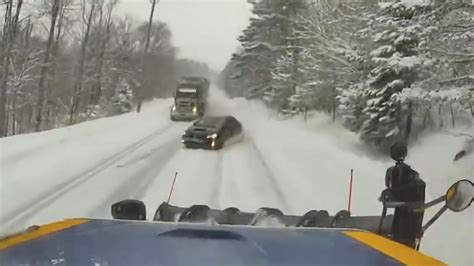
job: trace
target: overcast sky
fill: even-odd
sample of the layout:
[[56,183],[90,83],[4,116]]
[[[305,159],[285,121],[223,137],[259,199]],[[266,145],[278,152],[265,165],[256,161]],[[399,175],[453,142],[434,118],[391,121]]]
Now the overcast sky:
[[[170,27],[172,31],[174,44],[179,48],[179,57],[196,59],[203,62],[209,63],[210,67],[216,70],[221,70],[229,60],[232,53],[236,51],[238,44],[237,38],[243,29],[247,26],[250,15],[250,7],[246,0],[161,0],[157,6],[156,12],[154,18],[166,22]],[[121,0],[117,11],[118,15],[129,15],[137,20],[144,21],[148,20],[150,9],[150,4],[149,0]]]

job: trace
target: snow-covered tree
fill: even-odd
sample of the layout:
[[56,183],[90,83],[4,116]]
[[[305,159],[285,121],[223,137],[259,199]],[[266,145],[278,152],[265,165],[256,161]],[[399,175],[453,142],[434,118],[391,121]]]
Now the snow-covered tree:
[[229,97],[233,98],[234,97],[241,97],[245,94],[246,90],[246,84],[241,84],[247,81],[243,79],[240,81],[234,78],[235,73],[237,72],[236,63],[235,61],[230,60],[219,74],[218,79],[218,83],[219,87],[223,89]]
[[254,15],[249,26],[241,36],[242,50],[234,55],[233,65],[227,69],[226,75],[234,77],[236,81],[259,97],[265,95],[264,99],[278,109],[311,109],[332,112],[335,118],[337,114],[349,129],[359,133],[362,140],[383,148],[400,138],[408,139],[414,127],[428,128],[450,124],[455,127],[457,121],[468,120],[466,114],[472,114],[472,88],[474,88],[473,39],[474,8],[470,4],[448,1],[427,1],[418,5],[404,1],[394,1],[381,7],[379,1],[336,1],[324,0],[299,2],[304,8],[288,13],[287,1],[263,1],[252,1]]
[[298,18],[306,15],[306,10],[309,5],[306,1],[302,0],[296,1],[290,1],[280,0],[274,8],[279,15],[280,21],[280,29],[282,40],[280,47],[281,52],[279,57],[273,65],[272,74],[270,82],[270,89],[265,95],[265,100],[272,106],[274,106],[278,109],[286,109],[290,108],[289,103],[289,98],[296,93],[296,89],[299,84],[303,83],[303,78],[301,74],[302,66],[302,51],[303,41],[297,33],[301,29]]
[[354,132],[359,132],[360,128],[361,128],[365,118],[363,111],[365,107],[365,97],[363,89],[365,87],[361,84],[356,84],[346,89],[339,89],[337,98],[339,105],[339,113],[342,119],[343,124],[350,130]]
[[373,27],[373,41],[375,48],[370,54],[370,59],[373,67],[368,77],[367,85],[364,89],[364,95],[366,102],[366,106],[363,111],[364,121],[360,129],[360,135],[362,140],[372,143],[385,148],[399,138],[407,138],[411,128],[411,104],[407,102],[402,102],[398,96],[403,89],[411,87],[413,83],[419,79],[424,62],[423,58],[418,55],[418,50],[422,28],[414,18],[425,10],[423,7],[407,7],[402,4],[396,4],[387,8],[385,14],[377,18]]
[[[332,112],[335,118],[336,99],[337,95],[347,89],[353,84],[359,82],[366,74],[365,65],[363,61],[366,52],[363,47],[365,37],[358,32],[365,29],[369,24],[377,9],[371,2],[367,3],[363,2],[334,3],[333,1],[323,0],[309,7],[306,13],[298,18],[300,27],[296,34],[302,42],[301,70],[304,82],[299,85],[303,88],[291,99],[313,99],[307,108]],[[341,88],[337,92],[336,88]]]
[[274,53],[275,49],[275,41],[279,36],[276,28],[277,22],[276,16],[272,12],[271,8],[272,4],[269,0],[255,1],[251,2],[252,6],[252,11],[253,16],[250,20],[250,24],[242,33],[238,39],[242,47],[241,51],[233,55],[232,59],[235,63],[237,71],[233,76],[234,79],[251,81],[250,87],[246,93],[251,96],[261,97],[264,91],[268,88],[268,84],[271,78],[271,74],[270,70],[273,63],[277,57]]
[[[232,74],[232,77],[237,80],[246,81],[246,85],[249,87],[246,96],[262,98],[267,91],[266,98],[270,99],[274,96],[281,95],[272,85],[272,72],[276,71],[277,63],[280,59],[279,68],[281,68],[281,62],[282,56],[286,56],[291,51],[293,60],[297,61],[294,34],[295,25],[294,20],[306,2],[305,0],[292,1],[286,0],[259,0],[251,2],[253,6],[252,10],[253,16],[250,20],[249,25],[238,39],[241,43],[242,49],[238,53],[234,54],[232,59],[235,63],[236,73]],[[276,99],[271,102],[277,102],[281,100]]]
[[473,45],[474,37],[471,26],[474,21],[474,9],[470,4],[456,3],[446,3],[441,1],[433,4],[414,8],[419,11],[410,15],[410,9],[401,10],[416,24],[410,25],[411,29],[417,29],[417,34],[420,41],[417,48],[417,53],[423,64],[417,68],[418,76],[411,90],[405,89],[401,96],[402,99],[407,100],[413,105],[412,113],[415,125],[421,129],[450,126],[456,127],[456,120],[472,126],[472,120],[470,88],[474,87]]
[[294,91],[299,82],[295,69],[294,54],[288,51],[287,50],[286,54],[282,55],[277,61],[272,72],[271,89],[267,91],[264,96],[264,100],[270,105],[280,109],[288,107],[288,100],[294,93]]

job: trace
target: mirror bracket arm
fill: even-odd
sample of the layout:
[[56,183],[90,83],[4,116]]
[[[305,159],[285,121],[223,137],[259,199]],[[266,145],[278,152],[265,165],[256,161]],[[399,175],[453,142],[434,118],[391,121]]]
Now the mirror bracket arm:
[[448,208],[445,204],[427,223],[422,227],[422,232],[424,232],[444,213]]
[[446,196],[445,195],[438,197],[438,198],[431,201],[427,203],[425,203],[424,208],[425,209],[427,209],[433,206],[445,201],[446,200]]

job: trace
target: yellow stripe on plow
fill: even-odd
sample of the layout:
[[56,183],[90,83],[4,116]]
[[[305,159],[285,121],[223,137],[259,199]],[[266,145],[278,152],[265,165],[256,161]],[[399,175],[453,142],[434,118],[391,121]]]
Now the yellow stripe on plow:
[[69,228],[88,222],[88,219],[69,219],[71,220],[66,220],[40,226],[37,228],[29,230],[0,239],[0,251],[20,244],[40,237]]
[[396,242],[375,234],[367,232],[355,231],[346,231],[343,233],[350,237],[363,243],[368,246],[385,254],[406,265],[429,265],[431,266],[446,265],[446,264],[431,257],[425,255],[415,250]]

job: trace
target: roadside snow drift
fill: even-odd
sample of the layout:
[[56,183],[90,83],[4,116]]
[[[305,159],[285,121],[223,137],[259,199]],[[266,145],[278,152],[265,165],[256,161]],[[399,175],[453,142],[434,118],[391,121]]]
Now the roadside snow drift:
[[[354,183],[352,213],[356,215],[378,215],[382,209],[377,199],[384,186],[385,169],[394,163],[380,156],[371,155],[353,134],[333,123],[324,115],[314,114],[306,123],[299,117],[287,120],[280,120],[259,103],[238,99],[226,99],[219,90],[213,90],[211,96],[209,115],[234,115],[244,126],[244,139],[226,147],[221,151],[187,150],[180,145],[180,136],[190,123],[172,123],[169,119],[170,100],[160,100],[147,105],[141,114],[132,113],[85,123],[70,127],[38,133],[0,139],[0,235],[32,224],[45,223],[69,217],[97,217],[110,218],[110,204],[122,199],[135,198],[146,202],[150,219],[159,204],[167,199],[174,174],[179,173],[170,203],[179,206],[206,204],[213,208],[237,207],[244,211],[255,211],[261,207],[275,207],[288,214],[302,214],[312,209],[325,209],[332,213],[347,208],[350,171],[354,169]],[[444,193],[449,186],[458,179],[474,177],[474,164],[472,155],[453,163],[453,157],[462,145],[463,138],[439,133],[427,136],[411,148],[406,162],[419,172],[428,185],[428,199],[434,198]],[[422,251],[454,265],[473,265],[474,208],[462,213],[447,213],[427,232],[422,242]],[[427,218],[437,210],[429,210]]]

